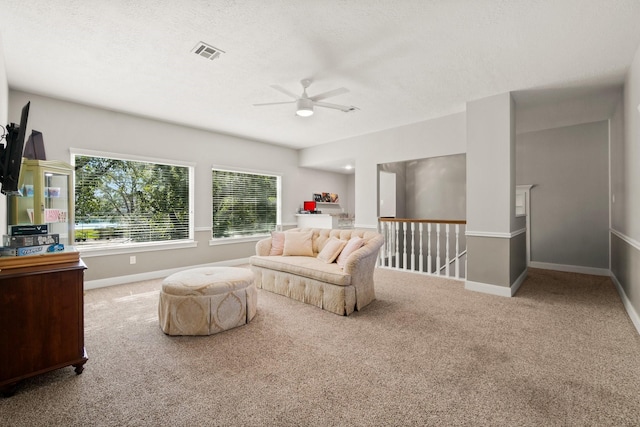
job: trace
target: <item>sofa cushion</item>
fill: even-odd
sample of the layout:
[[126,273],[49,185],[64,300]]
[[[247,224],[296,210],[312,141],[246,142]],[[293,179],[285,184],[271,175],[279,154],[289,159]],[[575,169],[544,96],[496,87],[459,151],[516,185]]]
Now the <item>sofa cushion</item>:
[[351,284],[351,275],[345,273],[336,263],[327,264],[320,260],[314,257],[300,256],[251,256],[251,265],[289,273],[333,284],[341,286],[347,286]]
[[273,256],[278,255],[283,255],[285,237],[284,232],[272,232],[272,236],[271,247],[269,255]]
[[358,237],[352,237],[348,242],[338,257],[336,261],[339,266],[343,268],[345,266],[347,258],[354,252],[363,246],[365,242],[364,238]]
[[286,232],[285,235],[283,255],[286,256],[304,256],[313,257],[312,238],[313,232]]
[[348,242],[334,237],[331,237],[326,243],[324,247],[318,255],[317,258],[322,261],[326,263],[333,263],[343,249]]

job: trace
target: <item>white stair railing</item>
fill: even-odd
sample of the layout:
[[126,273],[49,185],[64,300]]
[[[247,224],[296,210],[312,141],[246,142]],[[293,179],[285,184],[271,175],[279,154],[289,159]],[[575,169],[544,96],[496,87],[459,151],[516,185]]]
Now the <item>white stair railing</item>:
[[[460,280],[464,280],[466,276],[466,265],[467,257],[465,231],[467,221],[455,220],[402,219],[395,218],[380,218],[378,228],[385,241],[380,250],[380,258],[379,267],[399,269]],[[424,229],[426,223],[426,234]]]

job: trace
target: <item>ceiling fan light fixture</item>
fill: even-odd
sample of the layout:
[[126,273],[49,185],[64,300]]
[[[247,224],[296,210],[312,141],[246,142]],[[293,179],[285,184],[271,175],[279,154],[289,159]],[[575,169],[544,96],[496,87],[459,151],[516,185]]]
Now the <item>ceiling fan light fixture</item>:
[[310,99],[302,98],[296,102],[297,107],[296,114],[299,116],[304,117],[308,117],[314,114],[313,106],[313,102]]

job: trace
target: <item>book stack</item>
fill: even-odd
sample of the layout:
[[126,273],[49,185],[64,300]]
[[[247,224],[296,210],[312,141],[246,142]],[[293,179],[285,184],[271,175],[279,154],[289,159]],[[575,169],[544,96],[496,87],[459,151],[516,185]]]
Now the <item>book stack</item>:
[[3,245],[0,249],[0,269],[65,262],[73,262],[79,260],[79,254],[74,248],[68,249],[60,242],[59,234],[49,234],[48,224],[30,224],[28,225],[8,225],[8,234],[3,236]]
[[9,235],[3,236],[3,246],[0,250],[0,256],[29,256],[64,251],[64,245],[59,244],[59,234],[48,234],[48,224],[42,224],[40,225],[12,225],[8,226]]

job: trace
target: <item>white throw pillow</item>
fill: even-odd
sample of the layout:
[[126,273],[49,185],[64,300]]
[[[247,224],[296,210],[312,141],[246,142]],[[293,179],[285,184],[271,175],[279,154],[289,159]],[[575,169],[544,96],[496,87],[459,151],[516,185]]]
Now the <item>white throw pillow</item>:
[[312,231],[307,232],[285,232],[285,239],[284,243],[283,256],[313,256],[312,239]]
[[322,250],[318,255],[317,258],[326,263],[333,263],[338,256],[341,252],[347,243],[347,241],[339,239],[335,237],[331,237],[327,242]]
[[347,258],[354,252],[360,248],[364,245],[364,239],[357,237],[352,237],[348,242],[338,257],[336,261],[340,267],[344,268]]

